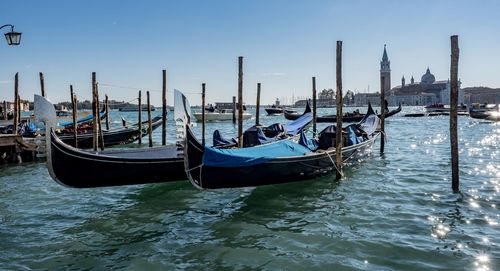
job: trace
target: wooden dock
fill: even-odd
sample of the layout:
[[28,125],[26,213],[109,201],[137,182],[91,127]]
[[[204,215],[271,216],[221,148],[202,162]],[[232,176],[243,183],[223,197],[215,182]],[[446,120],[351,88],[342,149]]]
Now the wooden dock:
[[25,160],[34,160],[35,154],[37,148],[35,144],[25,142],[21,135],[5,134],[0,134],[0,162],[14,162],[21,163]]

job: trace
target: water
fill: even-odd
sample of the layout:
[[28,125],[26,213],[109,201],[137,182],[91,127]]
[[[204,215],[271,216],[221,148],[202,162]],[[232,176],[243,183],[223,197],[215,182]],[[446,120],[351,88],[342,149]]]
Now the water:
[[[62,187],[51,180],[43,163],[0,166],[0,269],[13,270],[40,269],[89,269],[170,270],[174,269],[207,270],[233,269],[296,270],[500,270],[499,194],[500,190],[500,125],[459,117],[460,181],[462,196],[451,193],[448,122],[447,116],[424,118],[403,118],[405,114],[417,108],[405,108],[403,112],[387,120],[386,128],[388,137],[385,154],[380,156],[377,143],[371,156],[362,163],[346,170],[344,180],[336,182],[333,175],[298,183],[252,188],[201,191],[184,182],[110,188],[85,189],[81,190]],[[228,134],[237,133],[232,124],[218,122],[207,127],[209,136],[216,127]],[[261,122],[267,124],[284,120],[280,116],[262,117]],[[161,130],[154,133],[155,142],[159,142]],[[173,129],[170,125],[169,141],[174,140]],[[321,109],[321,115],[333,109]],[[131,122],[135,113],[127,113]]]

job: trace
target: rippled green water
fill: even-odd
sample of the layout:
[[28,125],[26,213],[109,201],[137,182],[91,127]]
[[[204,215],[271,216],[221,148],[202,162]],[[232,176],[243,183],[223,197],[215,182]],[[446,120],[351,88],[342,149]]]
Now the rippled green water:
[[[14,270],[39,269],[92,269],[169,270],[176,269],[209,270],[231,269],[298,270],[500,270],[499,194],[500,190],[500,124],[481,122],[465,117],[459,118],[461,196],[451,193],[448,124],[448,117],[418,118],[403,118],[402,114],[388,119],[386,151],[382,157],[376,145],[371,156],[360,164],[346,170],[344,180],[337,182],[330,176],[304,182],[255,188],[202,191],[195,189],[187,182],[179,182],[136,186],[77,190],[63,187],[51,180],[43,163],[0,166],[0,269]],[[228,134],[236,132],[231,123],[215,123],[207,128],[209,133],[218,127]],[[282,122],[282,117],[263,117],[262,123]],[[154,138],[158,141],[161,131],[157,131]]]

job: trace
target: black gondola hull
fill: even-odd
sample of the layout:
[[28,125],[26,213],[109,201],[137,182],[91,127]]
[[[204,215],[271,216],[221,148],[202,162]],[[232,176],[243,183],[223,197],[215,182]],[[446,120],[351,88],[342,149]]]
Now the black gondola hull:
[[[305,180],[331,173],[335,171],[335,167],[333,163],[335,159],[335,155],[334,151],[297,157],[278,158],[272,161],[256,165],[243,167],[215,167],[203,165],[202,161],[203,153],[203,148],[189,130],[186,136],[185,161],[185,165],[188,177],[193,184],[199,188],[210,189],[242,187],[287,183]],[[342,153],[344,162],[354,162],[361,158],[366,156],[371,150],[376,137],[375,135],[373,138],[356,146],[344,148]]]
[[[185,174],[182,153],[178,154],[176,146],[161,147],[119,151],[102,152],[98,154],[79,150],[68,146],[61,142],[54,133],[51,133],[50,150],[47,154],[49,170],[52,177],[60,183],[66,186],[78,188],[82,188],[139,184],[174,181],[185,180],[187,179]],[[150,155],[153,152],[158,152],[155,156]],[[120,156],[115,154],[120,152]]]

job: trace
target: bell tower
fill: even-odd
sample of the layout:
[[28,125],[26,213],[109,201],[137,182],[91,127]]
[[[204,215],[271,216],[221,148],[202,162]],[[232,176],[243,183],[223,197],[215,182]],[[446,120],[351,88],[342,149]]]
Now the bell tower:
[[390,62],[388,58],[386,49],[386,45],[384,45],[384,50],[382,60],[380,63],[381,68],[380,69],[380,75],[382,79],[383,77],[384,83],[384,91],[387,91],[391,89],[391,79],[390,75],[391,73],[390,66]]

